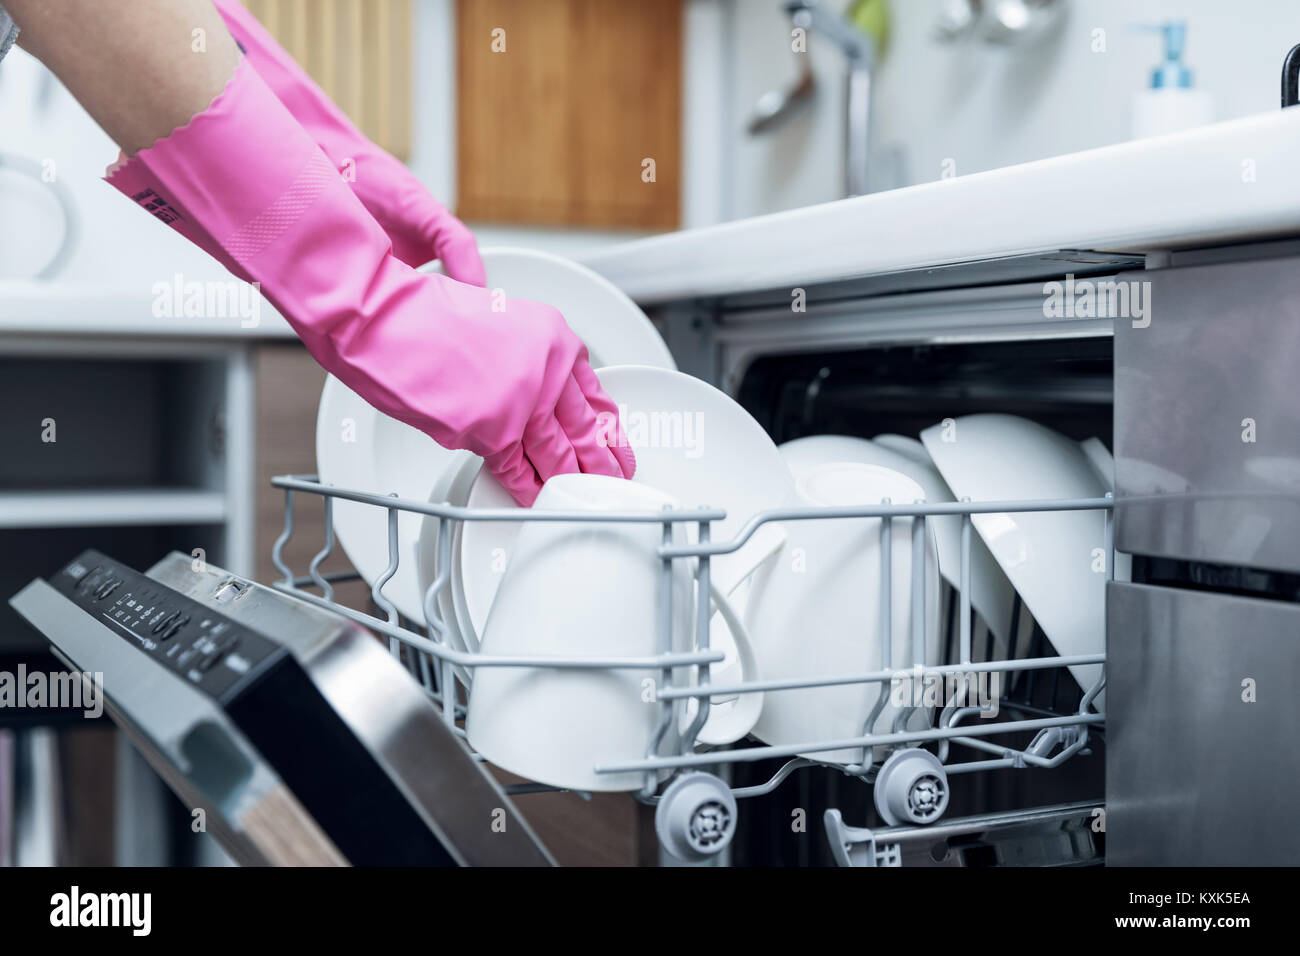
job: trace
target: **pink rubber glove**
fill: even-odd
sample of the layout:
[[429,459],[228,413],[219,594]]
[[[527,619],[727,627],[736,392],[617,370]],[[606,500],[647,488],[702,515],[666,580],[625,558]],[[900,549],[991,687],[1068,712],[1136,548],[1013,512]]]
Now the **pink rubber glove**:
[[420,429],[445,447],[474,450],[519,503],[528,506],[550,475],[579,471],[631,478],[636,463],[618,424],[616,406],[599,386],[584,346],[554,307],[507,297],[442,276],[417,273],[393,254],[391,243],[311,137],[295,121],[247,60],[242,60],[225,89],[202,114],[107,174],[111,184],[210,253],[245,281],[253,281],[286,318],[318,362],[380,411]]
[[308,132],[350,184],[355,194],[392,239],[394,254],[409,265],[417,267],[434,258],[440,259],[447,274],[457,280],[480,286],[485,285],[484,267],[474,238],[466,226],[443,207],[404,164],[365,137],[238,0],[215,0],[217,9],[254,68],[298,122]]

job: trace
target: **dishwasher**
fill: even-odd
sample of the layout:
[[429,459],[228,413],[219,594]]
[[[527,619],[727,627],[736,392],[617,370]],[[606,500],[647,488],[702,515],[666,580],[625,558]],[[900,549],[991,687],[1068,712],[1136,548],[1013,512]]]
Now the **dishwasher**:
[[[500,786],[468,748],[463,727],[468,688],[460,675],[482,666],[633,670],[658,674],[661,735],[682,699],[698,701],[696,720],[669,746],[594,772],[643,775],[635,797],[652,810],[663,863],[952,867],[1297,862],[1300,843],[1286,806],[1300,761],[1288,738],[1299,717],[1295,695],[1271,682],[1300,668],[1300,405],[1287,384],[1300,362],[1300,247],[1278,244],[1154,255],[1064,250],[812,285],[660,304],[651,312],[681,368],[732,394],[778,442],[815,434],[914,434],[946,418],[981,412],[1016,413],[1076,439],[1096,438],[1115,450],[1114,494],[1092,499],[967,501],[836,509],[836,517],[879,518],[882,537],[896,518],[961,520],[961,582],[968,582],[973,516],[1031,511],[1098,511],[1106,529],[1106,641],[1102,654],[1059,656],[1017,596],[1004,655],[971,607],[969,585],[941,586],[944,654],[933,674],[983,670],[1003,674],[997,720],[974,720],[980,708],[934,707],[924,728],[874,732],[871,719],[857,738],[812,742],[812,749],[862,748],[859,762],[834,767],[753,739],[715,749],[694,739],[713,696],[781,691],[780,681],[711,685],[710,606],[695,607],[694,645],[683,652],[666,632],[654,659],[493,658],[449,645],[436,594],[449,583],[452,533],[458,523],[499,520],[636,520],[661,524],[664,593],[671,593],[674,564],[689,560],[705,594],[712,560],[740,548],[763,524],[817,519],[816,508],[760,512],[730,541],[708,534],[725,510],[661,512],[616,518],[475,510],[323,485],[309,474],[273,478],[285,498],[284,527],[274,551],[279,580],[261,585],[173,553],[143,574],[95,551],[78,556],[50,581],[35,580],[11,601],[74,671],[103,671],[110,713],[188,805],[206,809],[220,842],[241,862],[552,864],[527,822],[527,795],[548,788],[534,782]],[[363,609],[340,603],[334,585],[354,575],[320,570],[335,550],[331,505],[342,498],[387,515],[390,560]],[[1155,318],[1051,316],[1044,307],[1045,283],[1086,278],[1148,283]],[[402,618],[382,590],[409,549],[398,537],[401,511],[435,519],[437,566],[421,623]],[[829,674],[796,686],[860,683],[882,688],[896,675],[883,651],[858,674]],[[288,566],[283,549],[294,535],[319,534],[320,550],[305,569]],[[308,496],[325,500],[323,529],[299,528],[294,503]],[[359,826],[356,809],[369,792],[384,802],[383,826]],[[1081,687],[1066,666],[1105,665],[1095,684]],[[1187,436],[1228,423],[1232,434],[1201,445]],[[1115,580],[1117,547],[1126,560],[1124,580]],[[506,837],[483,839],[489,818]]]

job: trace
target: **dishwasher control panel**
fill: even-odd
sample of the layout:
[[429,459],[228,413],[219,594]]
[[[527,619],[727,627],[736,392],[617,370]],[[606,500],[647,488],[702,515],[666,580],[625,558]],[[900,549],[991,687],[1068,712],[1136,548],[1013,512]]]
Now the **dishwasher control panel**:
[[[275,643],[222,614],[97,551],[88,549],[54,575],[51,584],[95,619],[219,701],[231,696],[286,651]],[[217,602],[226,604],[240,596],[241,583],[233,579],[217,588]]]

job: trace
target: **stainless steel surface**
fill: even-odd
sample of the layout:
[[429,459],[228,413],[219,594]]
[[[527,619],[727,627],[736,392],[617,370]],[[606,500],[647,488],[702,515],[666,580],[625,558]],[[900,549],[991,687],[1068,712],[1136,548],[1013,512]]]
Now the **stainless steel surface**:
[[[371,634],[342,617],[314,607],[263,586],[209,567],[196,570],[190,557],[173,552],[148,571],[150,577],[273,638],[293,654],[334,709],[379,761],[434,833],[463,865],[553,865],[554,861],[497,783],[475,762],[454,732],[443,722],[417,683]],[[226,599],[233,585],[243,589],[234,600]]]
[[13,865],[49,867],[59,865],[61,845],[61,766],[59,761],[57,732],[51,728],[38,727],[22,731],[17,738],[14,768],[15,772],[11,821],[14,839],[10,854]]
[[[17,611],[51,640],[60,658],[76,671],[103,675],[106,709],[183,801],[206,812],[208,829],[238,861],[246,863],[307,864],[346,863],[358,854],[380,859],[405,853],[400,846],[443,847],[437,858],[473,865],[547,865],[554,862],[505,794],[444,723],[422,689],[373,636],[345,618],[173,552],[148,571],[146,576],[266,637],[292,656],[267,658],[278,663],[236,694],[213,698],[41,579],[34,580],[10,601]],[[315,753],[309,766],[285,752],[283,708],[311,706],[326,737],[316,746],[289,744],[289,753]],[[345,817],[367,793],[403,816],[375,823],[388,828],[386,850]],[[304,674],[289,681],[268,685],[269,675],[292,672]],[[263,688],[251,708],[240,703],[241,718],[226,709],[249,699]],[[255,739],[279,748],[280,756],[273,758]],[[348,830],[349,843],[335,844],[340,830]]]
[[776,129],[811,103],[816,86],[814,75],[807,62],[807,53],[795,54],[801,58],[800,71],[794,83],[784,89],[773,89],[762,95],[756,103],[747,126],[747,132],[751,135],[760,135]]
[[1132,553],[1300,573],[1300,401],[1295,400],[1300,362],[1300,271],[1294,258],[1131,273],[1120,278],[1149,282],[1150,324],[1143,327],[1123,318],[1115,321],[1115,431],[1117,548]]
[[873,40],[850,23],[838,12],[827,11],[817,0],[793,0],[785,5],[795,26],[824,36],[836,46],[845,59],[848,67],[845,119],[845,192],[847,196],[865,195],[869,190],[869,155],[870,147],[872,71],[875,65],[875,45]]
[[943,42],[959,41],[974,33],[983,41],[1002,46],[1021,45],[1040,39],[1061,20],[1064,7],[1064,0],[943,0],[932,31],[935,38]]
[[871,128],[872,112],[872,72],[869,62],[860,58],[850,59],[846,97],[845,193],[850,197],[868,194],[871,187],[870,151],[872,143]]
[[974,28],[984,41],[999,45],[1023,45],[1039,41],[1055,26],[1061,21],[1065,0],[982,0],[977,6],[981,9]]
[[1295,675],[1300,674],[1300,604],[1113,582],[1108,589],[1109,666],[1106,794],[1107,862],[1116,865],[1209,866],[1236,865],[1295,865],[1300,862],[1300,832],[1295,813],[1295,787],[1300,778],[1300,749],[1295,746],[1296,727],[1300,725],[1300,696],[1295,691]]
[[977,0],[942,0],[932,31],[933,36],[940,41],[949,42],[958,40],[968,35],[974,28],[978,15]]
[[14,791],[16,760],[14,735],[12,731],[7,729],[0,729],[0,867],[13,865],[13,855],[15,831],[13,825]]
[[[1101,852],[1092,835],[1104,815],[1103,807],[1095,800],[1067,804],[985,814],[942,821],[931,825],[860,828],[846,825],[839,810],[828,810],[823,821],[838,866],[965,866],[970,852],[994,853],[1001,865],[1029,865],[1100,862]],[[933,851],[936,845],[944,851],[940,854]]]
[[[284,790],[282,782],[213,700],[169,673],[163,666],[129,646],[120,636],[87,614],[43,580],[33,580],[11,600],[13,606],[32,626],[55,641],[55,652],[73,671],[112,676],[112,689],[104,705],[107,713],[192,808],[205,810],[210,830],[236,859],[251,866],[274,862],[245,830],[245,820],[276,791]],[[300,828],[300,820],[286,819],[284,838],[308,855],[337,853],[314,825]],[[211,752],[219,739],[224,758],[200,770],[186,754],[198,740]],[[190,778],[197,771],[206,773],[202,785]]]

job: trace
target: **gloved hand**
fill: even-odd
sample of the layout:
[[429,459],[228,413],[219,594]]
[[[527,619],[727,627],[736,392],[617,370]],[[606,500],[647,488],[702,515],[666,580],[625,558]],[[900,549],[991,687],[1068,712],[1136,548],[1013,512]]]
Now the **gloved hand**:
[[422,430],[445,447],[474,450],[521,505],[531,505],[544,480],[557,473],[579,471],[631,478],[636,463],[617,423],[617,408],[597,382],[584,346],[553,307],[499,295],[443,276],[418,273],[393,254],[391,243],[311,137],[301,128],[247,60],[242,60],[225,89],[201,115],[109,172],[107,181],[210,253],[245,281],[253,281],[285,317],[319,363],[382,412]]
[[392,239],[394,255],[415,268],[434,258],[440,259],[448,276],[463,282],[483,286],[486,280],[475,239],[466,226],[443,207],[404,164],[366,138],[238,0],[215,0],[216,8],[257,72],[343,175],[360,201]]

